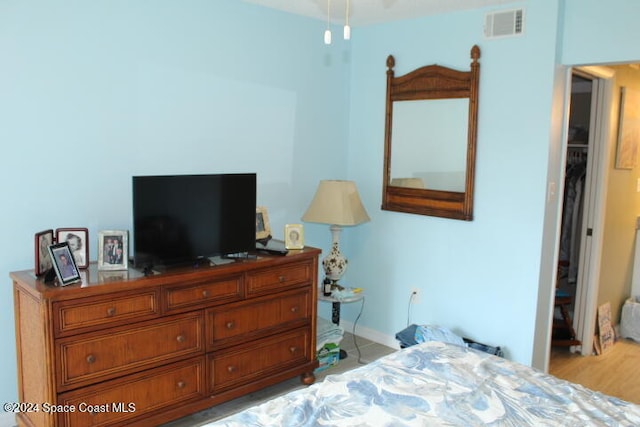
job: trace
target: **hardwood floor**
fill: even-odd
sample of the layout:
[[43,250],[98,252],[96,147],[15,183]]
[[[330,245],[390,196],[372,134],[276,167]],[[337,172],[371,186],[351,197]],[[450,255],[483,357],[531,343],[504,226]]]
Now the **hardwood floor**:
[[612,348],[597,356],[583,356],[570,353],[568,348],[556,347],[551,351],[549,373],[555,376],[584,386],[592,390],[598,391],[640,405],[640,343],[625,339],[619,339]]

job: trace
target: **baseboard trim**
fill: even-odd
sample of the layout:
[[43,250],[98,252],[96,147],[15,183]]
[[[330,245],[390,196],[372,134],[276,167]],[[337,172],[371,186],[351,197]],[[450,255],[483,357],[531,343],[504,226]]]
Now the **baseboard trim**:
[[[356,325],[355,331],[355,335],[362,337],[391,348],[398,349],[400,348],[398,341],[395,339],[395,335],[393,336],[387,335],[375,330],[358,325]],[[341,325],[345,331],[350,333],[354,333],[354,323],[341,319]]]

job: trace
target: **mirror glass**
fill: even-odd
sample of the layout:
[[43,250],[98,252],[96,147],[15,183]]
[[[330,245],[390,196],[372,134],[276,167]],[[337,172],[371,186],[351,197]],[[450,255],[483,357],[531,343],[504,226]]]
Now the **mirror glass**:
[[[461,192],[465,192],[467,131],[469,104],[468,99],[441,99],[437,100],[397,101],[393,103],[393,141],[391,161],[391,178],[388,184],[394,186]],[[464,122],[465,126],[459,124]]]
[[471,63],[469,72],[433,64],[421,67],[401,76],[394,76],[395,58],[390,55],[387,59],[387,85],[382,209],[386,210],[464,220],[473,220],[473,201],[476,146],[480,49],[474,45],[471,50]]

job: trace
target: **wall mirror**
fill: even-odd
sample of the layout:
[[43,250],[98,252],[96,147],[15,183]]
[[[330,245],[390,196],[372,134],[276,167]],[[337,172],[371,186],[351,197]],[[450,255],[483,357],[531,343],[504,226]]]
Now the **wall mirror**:
[[480,48],[474,45],[471,50],[471,62],[470,71],[463,71],[436,65],[425,66],[398,77],[394,77],[395,58],[390,55],[387,59],[387,80],[384,169],[383,174],[383,198],[382,209],[387,210],[465,220],[473,220],[473,198],[476,146]]

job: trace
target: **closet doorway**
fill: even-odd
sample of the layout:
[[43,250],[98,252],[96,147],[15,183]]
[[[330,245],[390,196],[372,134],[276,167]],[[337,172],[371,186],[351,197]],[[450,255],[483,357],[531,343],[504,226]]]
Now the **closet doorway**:
[[[552,333],[552,345],[557,346],[581,346],[581,341],[575,331],[576,327],[571,320],[575,317],[576,298],[578,291],[578,280],[584,219],[587,194],[588,162],[590,158],[590,149],[595,143],[589,139],[594,82],[593,79],[575,70],[571,77],[571,89],[567,143],[565,162],[564,187],[562,210],[555,302],[554,325]],[[592,230],[587,229],[585,237],[591,235]]]
[[[604,194],[606,187],[606,177],[604,171],[608,156],[606,148],[609,136],[610,120],[609,116],[613,74],[610,69],[599,67],[582,67],[571,70],[571,92],[565,163],[564,186],[562,215],[558,258],[557,291],[571,297],[570,314],[578,343],[571,346],[571,350],[587,355],[592,353],[597,307],[597,299],[604,217]],[[554,310],[554,317],[560,315]]]

